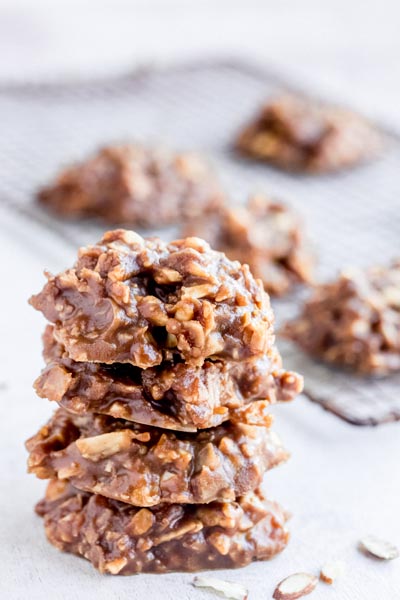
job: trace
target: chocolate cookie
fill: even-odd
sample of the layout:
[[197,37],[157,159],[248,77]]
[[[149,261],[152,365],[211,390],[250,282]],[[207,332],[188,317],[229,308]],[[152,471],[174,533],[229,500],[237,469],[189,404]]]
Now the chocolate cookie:
[[70,358],[76,361],[111,363],[129,363],[143,369],[157,365],[178,356],[189,364],[201,366],[208,357],[238,360],[264,354],[273,344],[273,316],[268,298],[259,280],[254,279],[247,266],[231,261],[223,254],[212,250],[206,242],[196,238],[182,239],[168,244],[156,238],[145,240],[136,233],[124,230],[107,232],[98,244],[80,249],[77,262],[73,267],[55,276],[48,275],[48,282],[40,293],[30,299],[31,304],[55,325],[54,336],[65,348]]
[[161,428],[188,431],[213,427],[227,420],[239,421],[250,424],[267,425],[271,422],[267,407],[275,402],[292,400],[302,389],[302,378],[295,373],[283,370],[281,358],[276,348],[264,357],[254,357],[238,362],[215,360],[206,360],[201,367],[172,362],[144,370],[125,364],[78,363],[69,359],[61,345],[54,339],[52,326],[47,326],[44,337],[44,354],[47,364],[33,386],[39,396],[56,402],[75,414],[99,413]]
[[243,129],[236,141],[237,149],[247,155],[273,164],[283,169],[318,173],[338,170],[356,165],[373,157],[377,154],[382,144],[381,137],[375,128],[366,120],[352,111],[322,104],[299,96],[285,95],[275,98],[266,104],[252,122]]
[[400,260],[387,267],[374,267],[364,270],[358,269],[348,270],[342,273],[336,281],[317,287],[311,297],[304,305],[300,315],[285,326],[282,332],[285,336],[293,340],[309,354],[324,361],[349,368],[361,374],[372,375],[385,375],[391,372],[400,370]]
[[288,456],[278,437],[267,428],[234,423],[229,423],[195,434],[168,431],[136,424],[102,415],[74,416],[59,408],[50,421],[33,437],[25,443],[29,452],[28,469],[40,478],[52,478],[67,479],[77,488],[109,497],[136,506],[153,506],[161,502],[174,503],[206,503],[217,500],[221,501],[232,500],[259,485],[265,472],[285,460]]
[[38,193],[38,201],[59,215],[70,217],[96,216],[112,224],[121,224],[134,226],[157,227],[200,215],[204,209],[219,205],[223,195],[221,189],[212,171],[201,158],[192,154],[178,154],[137,144],[127,144],[106,147],[99,150],[96,154],[80,163],[67,168],[56,177],[55,181]]
[[311,283],[315,259],[306,240],[300,218],[288,207],[259,194],[251,197],[245,207],[233,207],[221,206],[218,210],[205,213],[202,218],[193,219],[186,224],[183,230],[183,236],[198,236],[209,242],[212,247],[225,253],[231,259],[248,264],[254,276],[261,279],[267,292],[278,296],[286,294],[298,283]]
[[265,499],[260,491],[250,492],[233,502],[213,503],[206,505],[187,505],[165,504],[150,508],[136,508],[99,496],[78,491],[66,482],[54,480],[49,483],[45,497],[37,506],[37,513],[44,517],[45,531],[50,542],[59,549],[85,557],[102,573],[127,575],[142,572],[194,571],[204,569],[242,567],[254,560],[267,560],[285,548],[289,536],[285,527],[286,515],[278,504]]

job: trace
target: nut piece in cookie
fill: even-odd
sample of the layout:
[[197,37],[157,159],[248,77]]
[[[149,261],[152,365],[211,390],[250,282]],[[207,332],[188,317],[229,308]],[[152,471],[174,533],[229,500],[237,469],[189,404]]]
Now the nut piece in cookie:
[[282,334],[295,342],[306,352],[323,361],[345,367],[364,375],[384,375],[400,370],[400,261],[396,261],[386,267],[372,267],[366,270],[356,269],[343,271],[336,281],[316,287],[311,297],[304,305],[300,315],[283,328]]
[[215,248],[223,252],[231,259],[248,264],[254,276],[261,279],[267,292],[272,295],[283,295],[289,292],[296,283],[311,283],[314,264],[314,259],[304,233],[303,226],[296,213],[284,204],[271,200],[260,193],[251,197],[245,207],[233,207],[221,206],[218,210],[204,214],[202,218],[195,219],[185,224],[183,232],[183,236],[197,236],[205,239]]
[[159,365],[163,360],[182,359],[189,364],[201,366],[208,357],[241,360],[251,356],[263,355],[274,344],[273,317],[268,296],[263,289],[261,281],[255,279],[247,266],[230,260],[222,253],[212,250],[206,242],[197,238],[180,239],[168,244],[157,238],[145,239],[130,230],[115,230],[105,234],[98,244],[81,248],[75,266],[55,276],[47,275],[48,281],[41,292],[31,298],[30,303],[54,324],[54,336],[64,347],[70,358],[78,362],[129,363],[143,369]]
[[334,171],[350,167],[374,157],[379,151],[382,145],[381,136],[369,122],[352,111],[323,104],[296,95],[283,95],[273,99],[265,105],[257,116],[239,135],[236,141],[236,146],[239,151],[251,157],[265,161],[286,170],[316,173]]
[[163,504],[150,508],[136,508],[98,495],[81,492],[64,481],[52,480],[48,486],[45,497],[37,506],[37,511],[44,519],[45,531],[50,542],[59,549],[85,557],[102,573],[127,575],[142,572],[164,573],[174,571],[193,571],[208,569],[242,567],[255,560],[267,560],[285,548],[289,536],[285,527],[286,515],[279,505],[266,499],[259,490],[245,494],[232,502],[212,503],[205,505]]
[[133,226],[158,227],[201,214],[203,210],[219,204],[224,195],[212,171],[200,157],[192,154],[178,154],[137,144],[123,144],[102,148],[94,155],[80,163],[68,167],[58,175],[53,183],[40,190],[37,197],[40,202],[57,214],[68,217],[81,217],[94,216],[114,224],[128,224]]

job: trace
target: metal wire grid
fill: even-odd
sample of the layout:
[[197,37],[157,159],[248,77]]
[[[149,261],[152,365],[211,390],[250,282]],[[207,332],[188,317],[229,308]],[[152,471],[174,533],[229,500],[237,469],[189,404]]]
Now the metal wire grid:
[[[214,165],[234,203],[242,203],[251,191],[263,191],[283,199],[302,215],[319,260],[319,278],[334,276],[338,269],[348,264],[359,265],[384,262],[400,253],[400,141],[396,134],[388,134],[388,146],[382,159],[358,169],[337,175],[315,176],[290,175],[266,166],[238,158],[231,150],[232,139],[240,127],[268,96],[290,85],[271,74],[262,72],[247,65],[217,63],[193,65],[175,69],[145,72],[121,79],[77,85],[12,88],[0,90],[0,113],[2,117],[2,135],[0,139],[0,227],[10,229],[33,252],[41,252],[45,265],[53,269],[61,268],[70,261],[77,247],[97,240],[105,227],[93,221],[65,222],[52,217],[33,202],[34,190],[53,175],[62,165],[78,159],[104,143],[130,139],[203,152]],[[361,424],[371,424],[400,418],[399,377],[367,381],[338,372],[312,361],[285,343],[281,345],[286,365],[304,373],[309,397],[350,422]],[[288,300],[274,302],[278,324],[296,312],[299,294]],[[171,238],[177,234],[177,229],[169,228],[162,231],[145,232]]]

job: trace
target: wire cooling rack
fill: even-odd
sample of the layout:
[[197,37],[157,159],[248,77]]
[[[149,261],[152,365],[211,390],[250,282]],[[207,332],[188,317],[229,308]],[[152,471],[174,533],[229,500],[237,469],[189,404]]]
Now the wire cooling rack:
[[[315,176],[290,175],[261,164],[238,158],[231,150],[231,142],[237,131],[267,97],[283,89],[292,89],[289,83],[272,74],[246,64],[206,63],[164,70],[149,70],[119,79],[54,86],[43,85],[0,88],[0,113],[2,117],[2,134],[0,138],[0,228],[7,228],[31,251],[43,255],[43,265],[59,269],[69,263],[77,247],[94,241],[101,236],[105,226],[94,221],[67,222],[56,219],[37,206],[33,199],[34,190],[47,181],[63,165],[81,158],[101,145],[115,141],[136,140],[204,153],[215,166],[233,203],[243,203],[250,192],[263,191],[284,200],[302,215],[319,261],[318,277],[324,279],[334,275],[343,266],[383,263],[400,254],[400,137],[394,132],[387,133],[388,145],[382,158],[361,168],[335,175]],[[306,395],[332,412],[354,424],[370,425],[400,418],[400,377],[366,380],[318,364],[285,342],[280,342],[286,366],[305,374]],[[296,312],[303,291],[289,299],[273,302],[279,324]],[[169,229],[147,232],[171,239],[178,231]]]

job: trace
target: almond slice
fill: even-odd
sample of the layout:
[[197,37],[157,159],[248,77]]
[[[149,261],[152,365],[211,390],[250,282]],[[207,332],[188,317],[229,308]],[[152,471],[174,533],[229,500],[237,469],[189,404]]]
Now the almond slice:
[[274,591],[273,598],[276,600],[295,600],[312,592],[315,588],[318,582],[318,578],[316,576],[306,573],[297,573],[289,576],[280,582]]
[[391,560],[399,557],[400,553],[398,547],[391,543],[375,536],[371,535],[365,537],[360,540],[360,545],[361,549],[378,558],[385,560]]
[[345,565],[343,561],[337,560],[335,561],[331,561],[326,563],[321,569],[320,575],[320,579],[326,583],[331,585],[336,579],[342,576],[345,570]]
[[129,430],[121,430],[102,434],[95,436],[77,439],[75,443],[78,450],[83,457],[94,462],[97,462],[117,453],[128,449],[134,436],[133,432]]
[[248,590],[242,585],[237,583],[229,582],[215,578],[198,576],[194,578],[192,583],[194,587],[211,589],[218,594],[223,596],[232,600],[247,600],[248,596]]

